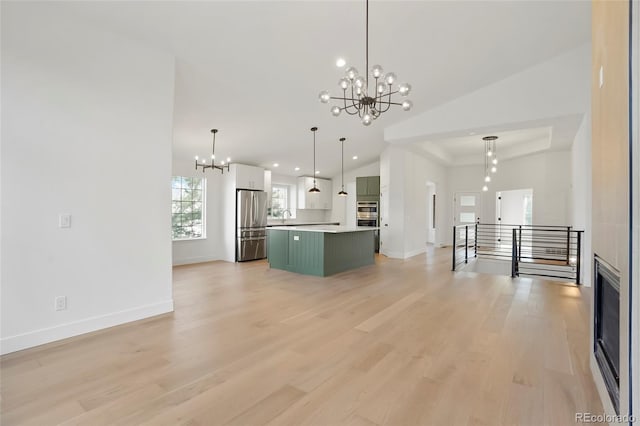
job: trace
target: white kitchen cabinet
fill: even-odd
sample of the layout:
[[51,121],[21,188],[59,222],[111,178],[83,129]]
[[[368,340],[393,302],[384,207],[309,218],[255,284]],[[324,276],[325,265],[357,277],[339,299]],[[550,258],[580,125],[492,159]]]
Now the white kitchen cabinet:
[[333,192],[333,186],[331,180],[319,179],[317,181],[317,185],[321,192],[319,194],[319,208],[328,210],[332,208]]
[[316,178],[316,186],[321,192],[308,192],[314,185],[314,177],[298,177],[298,186],[297,209],[331,209],[332,205],[332,184],[331,180]]
[[236,186],[237,189],[265,190],[265,180],[264,169],[259,167],[251,166],[240,164],[231,164],[230,170],[231,174],[235,176]]

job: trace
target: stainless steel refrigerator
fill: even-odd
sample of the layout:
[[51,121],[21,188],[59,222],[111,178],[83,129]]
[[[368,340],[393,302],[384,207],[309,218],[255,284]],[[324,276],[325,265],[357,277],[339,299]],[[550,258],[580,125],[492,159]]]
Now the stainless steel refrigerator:
[[242,190],[238,190],[236,208],[237,215],[236,224],[236,261],[245,261],[258,259],[262,259],[266,257],[266,236],[267,214],[267,193],[263,191]]

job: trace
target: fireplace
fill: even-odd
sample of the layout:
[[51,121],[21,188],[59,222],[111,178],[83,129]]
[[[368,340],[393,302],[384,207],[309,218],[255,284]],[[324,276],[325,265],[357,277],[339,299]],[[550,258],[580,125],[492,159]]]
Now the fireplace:
[[619,320],[620,306],[620,276],[618,271],[595,254],[594,265],[594,354],[615,410],[619,415],[619,396],[620,332]]

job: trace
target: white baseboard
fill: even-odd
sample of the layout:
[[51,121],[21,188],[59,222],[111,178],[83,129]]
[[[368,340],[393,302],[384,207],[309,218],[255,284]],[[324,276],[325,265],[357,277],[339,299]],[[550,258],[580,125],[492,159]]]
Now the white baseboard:
[[390,258],[401,259],[406,259],[426,252],[426,247],[418,249],[408,252],[398,252],[394,251],[388,252],[382,252],[380,253]]
[[221,260],[219,257],[215,256],[199,256],[197,257],[188,258],[180,259],[174,259],[172,263],[173,266],[185,265],[199,263]]
[[403,258],[405,259],[422,254],[426,252],[426,247],[423,247],[412,251],[406,252],[405,251],[404,256]]
[[5,337],[0,340],[0,354],[2,355],[60,340],[134,321],[174,311],[173,300],[166,301],[117,312],[116,312],[72,322],[13,336]]

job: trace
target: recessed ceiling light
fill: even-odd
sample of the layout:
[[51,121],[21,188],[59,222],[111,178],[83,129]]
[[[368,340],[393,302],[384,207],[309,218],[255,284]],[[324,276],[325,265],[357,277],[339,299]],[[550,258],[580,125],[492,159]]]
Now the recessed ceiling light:
[[319,174],[321,172],[317,170],[316,169],[315,174]]
[[358,156],[356,155],[352,157],[353,160],[357,160],[358,158]]
[[346,62],[344,58],[338,58],[336,61],[336,66],[340,68],[344,67],[346,64]]
[[300,170],[300,167],[294,167],[296,168],[293,170],[298,171]]
[[278,163],[274,163],[273,166],[274,167],[279,167],[279,164]]

